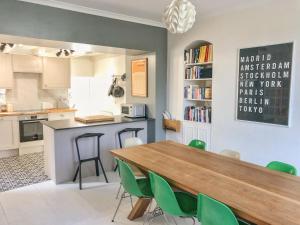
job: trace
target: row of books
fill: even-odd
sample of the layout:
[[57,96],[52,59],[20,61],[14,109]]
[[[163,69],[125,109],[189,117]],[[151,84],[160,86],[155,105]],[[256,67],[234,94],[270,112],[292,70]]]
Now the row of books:
[[185,50],[184,55],[184,59],[186,64],[195,63],[199,63],[212,62],[213,58],[213,47],[210,43],[209,45],[204,45],[197,48],[189,49],[190,50]]
[[198,85],[189,85],[184,87],[184,98],[189,99],[199,100],[212,99],[212,91],[211,87],[202,87]]
[[185,69],[185,79],[195,79],[208,78],[212,78],[212,67],[192,66],[194,67],[189,67]]
[[200,122],[207,123],[211,123],[211,114],[212,116],[211,110],[212,112],[211,107],[202,106],[196,107],[198,106],[187,106],[186,108],[185,106],[184,119],[186,120]]

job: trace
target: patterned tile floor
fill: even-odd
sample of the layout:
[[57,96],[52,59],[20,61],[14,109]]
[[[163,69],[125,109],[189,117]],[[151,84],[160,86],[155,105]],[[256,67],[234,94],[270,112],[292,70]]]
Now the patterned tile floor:
[[5,158],[0,159],[0,192],[8,191],[13,189],[30,185],[46,181],[48,180],[48,177],[45,175],[43,166],[43,153],[34,153],[20,156]]

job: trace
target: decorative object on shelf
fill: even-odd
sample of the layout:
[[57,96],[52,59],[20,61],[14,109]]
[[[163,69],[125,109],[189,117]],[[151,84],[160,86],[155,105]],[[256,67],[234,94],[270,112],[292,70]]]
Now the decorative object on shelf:
[[144,59],[133,60],[131,64],[131,95],[135,97],[148,97],[148,59],[146,58]]
[[71,55],[75,52],[74,50],[60,49],[56,54],[57,58],[58,57],[65,55],[63,56],[67,57]]
[[292,70],[293,48],[293,43],[285,43],[283,44],[272,45],[259,47],[240,49],[239,60],[238,92],[237,107],[237,119],[242,120],[289,126],[289,108]]
[[164,12],[164,15],[163,20],[165,25],[169,32],[174,33],[184,33],[191,29],[194,24],[196,15],[196,12],[195,7],[190,1],[186,0],[173,0],[169,6],[168,6]]

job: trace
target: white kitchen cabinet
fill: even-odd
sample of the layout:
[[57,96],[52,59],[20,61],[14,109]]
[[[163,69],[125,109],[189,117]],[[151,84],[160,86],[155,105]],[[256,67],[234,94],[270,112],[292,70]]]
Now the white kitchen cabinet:
[[190,141],[194,139],[198,139],[203,141],[206,142],[208,151],[211,147],[211,124],[202,123],[196,122],[187,121],[183,121],[182,126],[182,140],[183,144],[189,144]]
[[0,88],[5,89],[12,89],[13,87],[13,79],[12,60],[12,56],[8,54],[5,54],[1,53],[0,56]]
[[25,55],[13,55],[13,72],[18,73],[36,73],[40,74],[43,73],[43,65],[42,58],[37,56]]
[[13,116],[6,116],[4,117],[0,117],[0,151],[3,150],[17,149],[19,146],[19,126],[17,117]]
[[56,120],[61,120],[74,119],[75,115],[75,112],[64,112],[60,113],[49,113],[48,115],[48,119],[49,121]]
[[70,88],[70,59],[64,58],[60,58],[44,57],[43,60],[44,69],[42,79],[42,88],[45,89],[63,89]]

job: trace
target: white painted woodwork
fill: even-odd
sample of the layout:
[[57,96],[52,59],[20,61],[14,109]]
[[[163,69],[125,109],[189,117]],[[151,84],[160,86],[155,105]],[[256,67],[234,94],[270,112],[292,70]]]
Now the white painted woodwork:
[[38,140],[40,141],[33,141],[21,143],[19,145],[19,155],[21,155],[33,153],[43,152],[44,150],[44,141],[42,140]]
[[17,149],[19,144],[19,126],[17,117],[13,116],[7,116],[5,117],[0,117],[0,151],[3,150]]
[[[93,126],[68,129],[59,130],[55,130],[44,125],[43,127],[44,135],[45,173],[57,184],[58,184],[72,180],[76,169],[78,160],[75,145],[74,138],[85,133],[91,133],[95,132],[104,133],[105,135],[101,137],[100,145],[101,151],[101,160],[106,171],[112,171],[114,167],[114,161],[112,156],[110,150],[119,148],[119,144],[117,138],[117,132],[125,128],[131,127],[139,128],[143,128],[145,129],[139,132],[138,137],[145,143],[147,143],[147,120],[138,122]],[[79,144],[81,151],[81,157],[85,159],[96,155],[96,141],[88,140],[81,140]],[[95,162],[87,162],[82,165],[82,177],[95,176]],[[127,138],[130,136],[124,134],[123,138]]]
[[0,88],[7,89],[12,89],[13,87],[13,78],[12,61],[12,56],[8,54],[6,54],[0,53]]
[[42,58],[37,56],[27,55],[13,55],[13,72],[18,73],[36,73],[40,74],[43,73],[43,65]]
[[75,115],[75,112],[65,112],[61,113],[49,113],[48,116],[48,120],[50,121],[55,120],[59,120],[74,119]]
[[70,59],[64,58],[60,58],[44,57],[43,59],[44,69],[42,79],[42,88],[45,89],[63,89],[70,88]]
[[203,141],[207,144],[207,149],[209,150],[211,146],[211,124],[198,123],[194,122],[187,121],[183,121],[182,124],[182,143],[185,144],[189,144],[190,141],[194,139],[202,140]]
[[54,148],[55,150],[54,141],[54,131],[53,129],[46,126],[43,126],[44,144],[44,165],[45,173],[47,176],[53,180],[56,180],[55,171],[55,153]]

